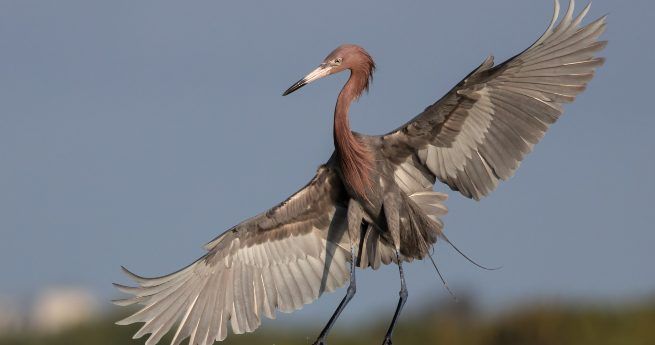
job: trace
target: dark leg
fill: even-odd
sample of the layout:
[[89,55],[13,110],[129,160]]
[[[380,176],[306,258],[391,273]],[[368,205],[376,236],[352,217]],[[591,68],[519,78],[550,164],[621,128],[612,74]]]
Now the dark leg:
[[346,306],[356,293],[355,268],[356,259],[354,247],[351,243],[351,252],[352,256],[351,265],[350,282],[347,291],[346,296],[342,300],[337,308],[329,320],[327,324],[321,332],[317,339],[313,344],[316,345],[325,345],[327,336],[332,327]]
[[[359,237],[362,230],[362,222],[364,211],[357,201],[351,200],[348,206],[347,217],[349,237],[350,238],[351,262],[350,282],[345,296],[314,343],[314,345],[325,345],[327,336],[332,327],[346,306],[356,293],[356,289],[355,270],[357,261],[357,257],[355,251],[355,242]],[[360,241],[360,252],[363,241]]]
[[392,345],[391,337],[399,315],[403,308],[408,296],[408,292],[406,286],[403,269],[402,266],[402,262],[397,251],[396,252],[396,256],[398,263],[401,285],[401,289],[399,293],[400,298],[399,299],[396,310],[383,342],[383,345]]

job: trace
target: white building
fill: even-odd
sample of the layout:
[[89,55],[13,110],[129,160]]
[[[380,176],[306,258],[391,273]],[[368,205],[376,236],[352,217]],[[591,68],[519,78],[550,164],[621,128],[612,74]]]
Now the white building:
[[31,325],[37,332],[57,332],[91,320],[97,316],[99,311],[97,299],[88,291],[80,288],[50,288],[42,293],[36,300],[32,312],[31,321]]

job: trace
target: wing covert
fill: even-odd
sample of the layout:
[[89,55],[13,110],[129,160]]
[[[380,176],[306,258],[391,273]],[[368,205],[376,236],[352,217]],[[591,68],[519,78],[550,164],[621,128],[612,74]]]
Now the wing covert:
[[529,48],[499,65],[494,66],[493,57],[489,57],[442,98],[406,124],[381,138],[384,156],[399,167],[408,160],[415,161],[441,181],[469,198],[479,199],[495,189],[499,181],[511,177],[523,158],[543,136],[551,124],[555,122],[562,113],[562,104],[573,101],[594,75],[594,69],[605,61],[594,55],[605,47],[606,42],[597,40],[605,28],[605,16],[581,28],[580,23],[589,10],[589,4],[574,18],[574,1],[572,0],[562,20],[555,26],[559,13],[559,3],[555,0],[555,13],[545,33]]
[[265,212],[241,223],[225,232],[206,245],[207,253],[195,262],[180,271],[157,278],[144,278],[124,270],[139,286],[133,287],[115,285],[123,292],[133,295],[132,298],[116,301],[118,305],[141,305],[141,309],[118,324],[145,323],[135,335],[135,339],[151,332],[146,344],[155,344],[177,323],[172,344],[178,344],[190,337],[189,344],[208,344],[225,339],[229,322],[233,333],[253,332],[260,324],[262,315],[275,319],[275,310],[291,312],[316,299],[325,291],[331,291],[343,285],[350,277],[346,262],[350,260],[349,244],[345,224],[344,189],[336,173],[329,166],[322,166],[309,184],[285,201]]

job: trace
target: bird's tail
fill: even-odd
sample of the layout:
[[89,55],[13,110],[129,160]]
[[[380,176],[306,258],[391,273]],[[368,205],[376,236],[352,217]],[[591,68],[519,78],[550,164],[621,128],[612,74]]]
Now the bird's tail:
[[[400,242],[401,253],[404,260],[410,261],[416,258],[423,259],[437,239],[442,234],[443,224],[439,217],[447,214],[447,208],[443,203],[447,198],[446,194],[430,191],[415,193],[406,198],[402,204],[404,205],[400,211],[401,219],[401,233]],[[370,224],[363,237],[362,252],[359,256],[358,266],[363,268],[370,267],[377,269],[382,264],[389,264],[396,261],[394,247],[386,236],[376,229]]]
[[401,217],[400,246],[401,253],[409,262],[413,259],[423,259],[428,253],[432,246],[443,233],[443,223],[440,218],[447,213],[447,209],[443,202],[448,198],[446,194],[430,191],[415,193],[409,196],[404,203],[404,217]]

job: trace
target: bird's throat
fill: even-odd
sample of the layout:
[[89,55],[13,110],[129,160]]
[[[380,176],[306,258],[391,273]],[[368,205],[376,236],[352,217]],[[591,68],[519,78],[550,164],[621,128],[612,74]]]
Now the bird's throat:
[[346,184],[357,194],[362,198],[366,198],[367,191],[371,188],[371,172],[373,165],[372,153],[364,142],[354,134],[350,129],[348,115],[349,107],[353,100],[357,98],[362,90],[353,89],[354,84],[353,81],[354,75],[351,76],[339,95],[335,109],[334,118],[334,142],[341,171]]

